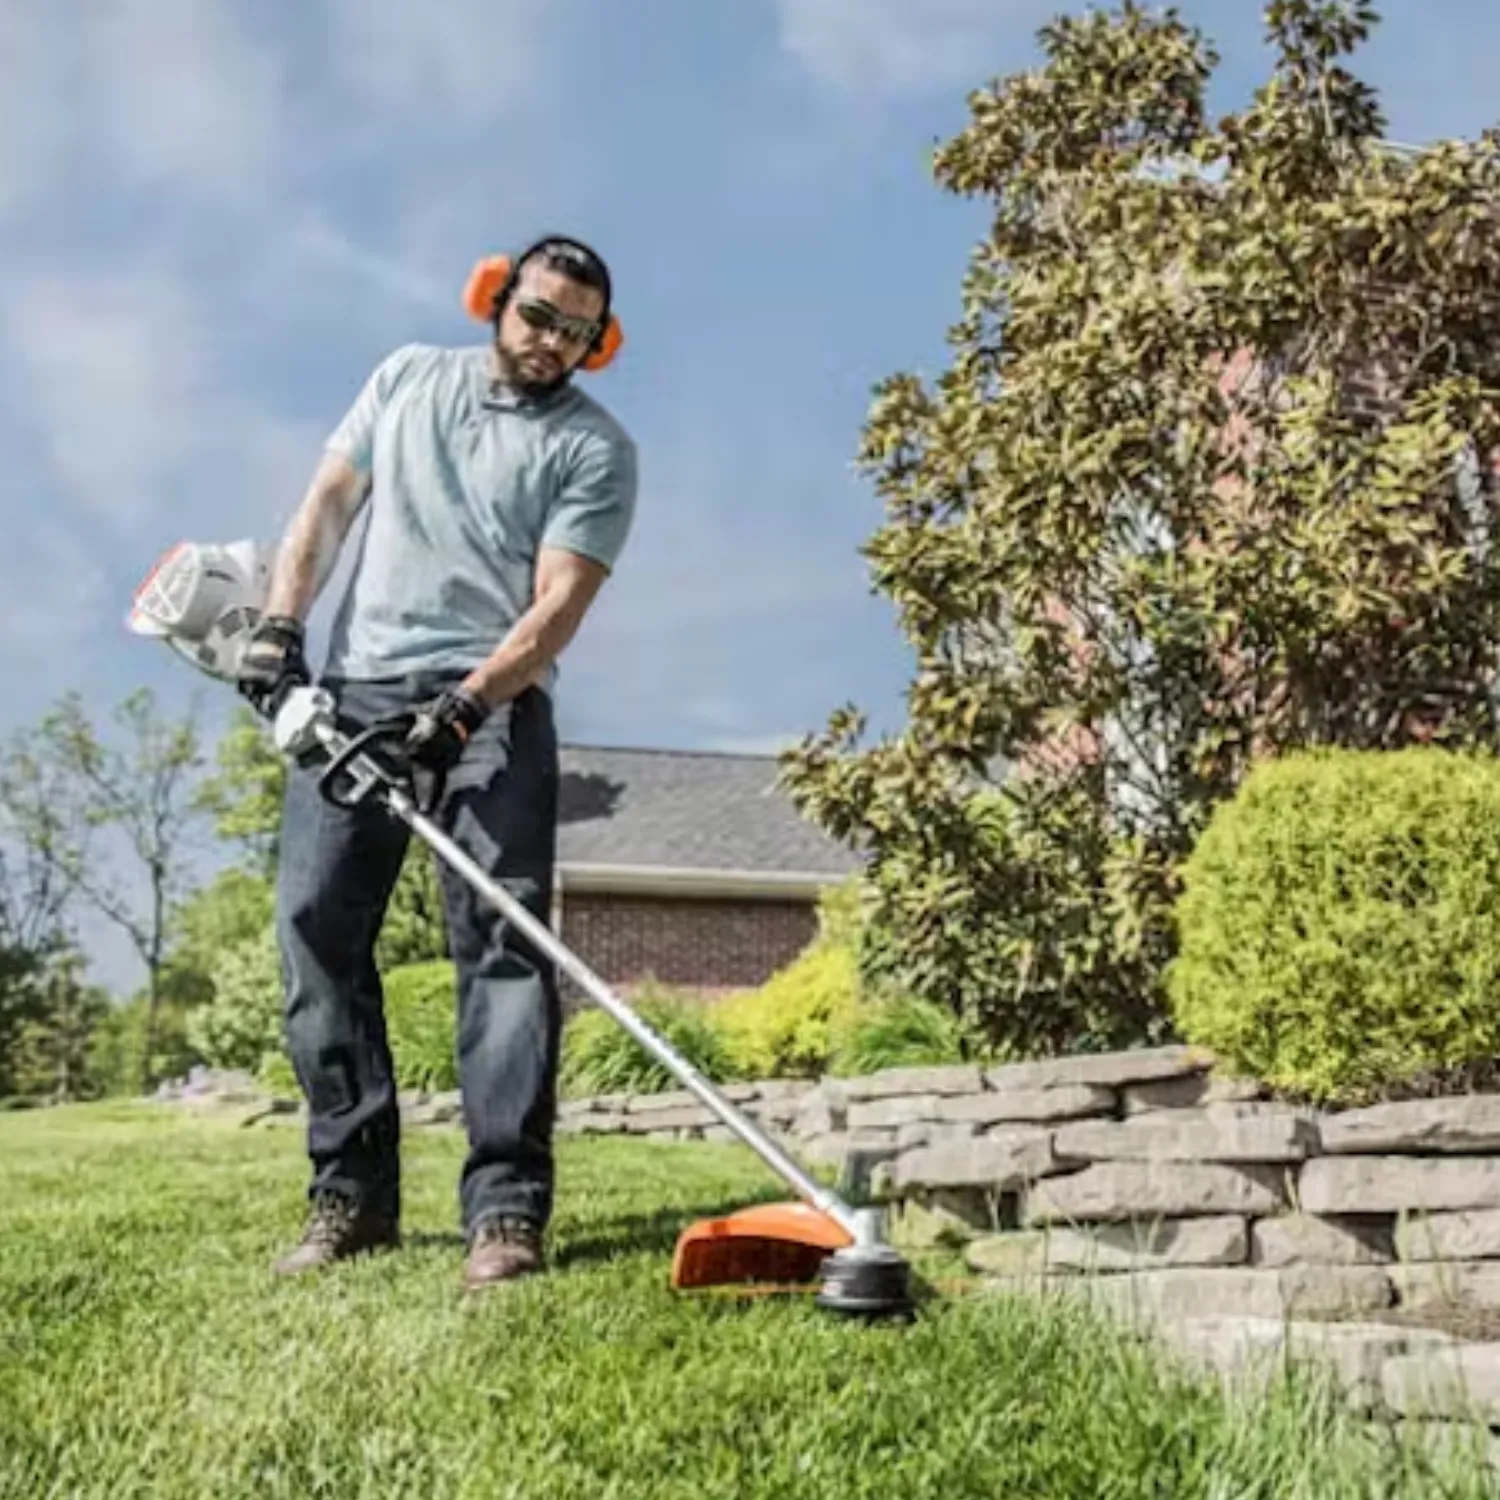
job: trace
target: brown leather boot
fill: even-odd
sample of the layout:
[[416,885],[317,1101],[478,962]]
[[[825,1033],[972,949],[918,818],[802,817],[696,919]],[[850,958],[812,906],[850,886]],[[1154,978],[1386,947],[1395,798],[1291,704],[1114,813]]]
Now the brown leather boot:
[[301,1242],[277,1260],[272,1268],[276,1275],[291,1276],[320,1269],[358,1254],[400,1245],[399,1227],[389,1216],[360,1208],[345,1195],[328,1192],[315,1195]]
[[543,1270],[542,1231],[534,1221],[520,1216],[502,1215],[482,1219],[472,1234],[463,1279],[465,1290],[474,1291]]

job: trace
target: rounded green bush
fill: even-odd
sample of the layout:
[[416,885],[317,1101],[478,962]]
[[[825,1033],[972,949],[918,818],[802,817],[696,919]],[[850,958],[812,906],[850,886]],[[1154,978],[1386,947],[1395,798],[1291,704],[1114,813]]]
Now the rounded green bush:
[[213,1068],[257,1071],[267,1059],[282,1052],[282,977],[275,931],[268,924],[261,932],[230,945],[222,954],[213,975],[212,1000],[189,1011],[186,1025],[188,1041],[200,1058]]
[[382,975],[387,1032],[399,1089],[441,1092],[457,1089],[455,966],[450,960],[435,960],[396,966]]
[[1296,754],[1256,767],[1233,800],[1220,805],[1183,869],[1183,888],[1175,908],[1180,951],[1166,973],[1170,1002],[1180,1035],[1213,1051],[1227,1069],[1257,1077],[1273,1088],[1325,1103],[1362,1103],[1416,1076],[1495,1058],[1500,1040],[1500,766],[1488,757],[1416,747],[1394,752],[1327,750]]

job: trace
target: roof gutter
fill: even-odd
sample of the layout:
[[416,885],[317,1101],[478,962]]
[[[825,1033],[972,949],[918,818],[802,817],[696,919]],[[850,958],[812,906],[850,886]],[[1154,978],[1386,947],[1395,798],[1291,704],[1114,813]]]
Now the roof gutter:
[[753,900],[782,900],[815,899],[820,893],[844,880],[850,872],[789,872],[560,862],[556,868],[557,884],[564,893],[600,893],[643,896],[720,897]]

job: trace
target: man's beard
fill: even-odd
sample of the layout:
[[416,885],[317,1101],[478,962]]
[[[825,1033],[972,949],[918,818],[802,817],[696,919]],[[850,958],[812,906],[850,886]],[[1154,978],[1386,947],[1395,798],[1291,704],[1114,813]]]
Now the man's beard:
[[526,374],[516,357],[504,348],[496,341],[493,347],[500,378],[506,385],[524,395],[533,398],[544,396],[556,391],[570,380],[571,372],[564,366],[560,367],[560,373],[546,380],[538,380]]

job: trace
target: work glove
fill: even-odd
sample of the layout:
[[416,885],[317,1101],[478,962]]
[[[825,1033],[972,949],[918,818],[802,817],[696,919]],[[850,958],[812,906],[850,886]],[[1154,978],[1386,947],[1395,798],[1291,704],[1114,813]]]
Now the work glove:
[[404,740],[404,749],[412,764],[444,776],[458,763],[473,735],[489,716],[490,709],[475,695],[460,686],[445,691],[416,710],[415,722]]
[[288,616],[266,616],[261,620],[244,649],[236,676],[236,684],[240,692],[261,710],[275,706],[290,688],[310,682],[310,676],[304,653],[304,630],[300,622]]

